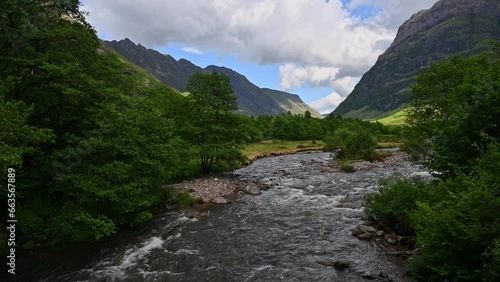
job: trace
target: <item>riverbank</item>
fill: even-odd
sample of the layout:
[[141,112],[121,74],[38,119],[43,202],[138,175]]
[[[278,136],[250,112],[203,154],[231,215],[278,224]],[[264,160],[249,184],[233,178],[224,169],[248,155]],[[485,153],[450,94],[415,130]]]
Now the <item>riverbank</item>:
[[[232,177],[230,173],[227,173],[214,176],[201,177],[166,186],[172,188],[175,193],[188,193],[191,197],[196,199],[201,198],[204,203],[214,203],[221,204],[228,203],[235,200],[235,195],[247,194],[258,195],[261,190],[265,190],[269,187],[260,182],[254,182],[250,183],[244,182]],[[323,142],[310,140],[306,141],[273,141],[269,140],[248,144],[243,151],[248,160],[243,166],[249,165],[256,160],[263,158],[285,155],[294,154],[307,151],[321,151],[323,147]]]
[[248,144],[244,147],[243,153],[248,159],[247,165],[254,161],[258,159],[273,156],[292,154],[299,152],[313,150],[322,150],[323,148],[324,142],[320,140],[316,141],[315,140],[297,141],[285,141],[269,140]]
[[[261,190],[267,190],[269,187],[261,181],[249,182],[245,182],[238,179],[229,174],[223,174],[221,175],[199,178],[171,185],[169,187],[173,189],[175,193],[187,193],[194,198],[201,198],[206,203],[224,204],[233,201],[237,201],[238,195],[247,194],[257,195],[261,193]],[[408,154],[400,151],[396,151],[386,158],[381,161],[376,161],[372,162],[366,161],[356,161],[349,164],[356,169],[356,171],[395,167],[404,162],[408,162]],[[341,168],[339,161],[335,160],[327,162],[313,162],[310,164],[321,172],[340,173],[344,173]],[[249,164],[254,161],[262,158],[293,154],[306,151],[321,151],[318,149],[308,149],[302,149],[286,150],[257,155],[249,160]]]
[[235,195],[248,194],[257,195],[261,193],[261,190],[265,190],[269,188],[261,182],[244,182],[237,179],[228,174],[216,176],[199,178],[175,184],[168,186],[176,193],[189,193],[190,196],[194,198],[201,198],[204,203],[209,203],[224,204],[233,201]]
[[[391,155],[387,157],[380,161],[368,162],[370,161],[358,161],[350,162],[349,165],[353,167],[357,171],[369,170],[379,168],[386,168],[395,167],[404,162],[406,162],[410,159],[407,153],[399,151],[394,151],[396,152],[391,152]],[[325,163],[318,163],[318,169],[322,172],[343,172],[341,168],[340,162],[336,160],[332,160],[331,162]]]

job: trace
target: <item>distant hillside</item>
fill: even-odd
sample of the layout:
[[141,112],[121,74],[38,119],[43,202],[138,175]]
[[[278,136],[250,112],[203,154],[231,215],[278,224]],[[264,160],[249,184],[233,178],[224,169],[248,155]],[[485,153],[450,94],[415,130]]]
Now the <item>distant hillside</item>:
[[244,76],[228,68],[215,66],[209,66],[204,69],[184,59],[176,60],[170,56],[162,54],[157,51],[145,48],[139,44],[137,45],[128,39],[117,41],[105,41],[106,44],[121,55],[135,64],[143,68],[165,84],[170,86],[181,92],[185,92],[187,82],[190,76],[196,72],[205,71],[211,72],[216,71],[226,74],[230,78],[238,100],[239,113],[250,116],[256,116],[264,114],[273,115],[277,115],[285,113],[289,111],[294,114],[303,114],[306,110],[310,111],[313,117],[322,118],[321,114],[316,111],[302,101],[299,96],[285,92],[268,89],[262,89],[253,84]]
[[411,93],[410,86],[414,83],[417,72],[435,62],[449,57],[454,54],[459,53],[466,56],[478,53],[489,49],[489,40],[500,40],[500,0],[440,0],[431,9],[421,11],[415,14],[400,27],[396,37],[390,48],[379,57],[376,63],[362,78],[351,94],[335,109],[334,113],[349,116],[364,118],[373,118],[387,115],[408,104],[411,99]]

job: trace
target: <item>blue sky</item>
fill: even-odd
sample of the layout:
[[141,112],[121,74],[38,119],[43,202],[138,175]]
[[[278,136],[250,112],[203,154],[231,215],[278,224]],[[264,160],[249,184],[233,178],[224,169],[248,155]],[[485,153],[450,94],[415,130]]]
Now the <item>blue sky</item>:
[[118,40],[127,38],[148,48],[154,49],[178,59],[184,58],[200,66],[215,65],[228,67],[244,75],[257,86],[281,90],[300,95],[303,100],[322,113],[329,113],[350,93],[363,74],[375,63],[377,58],[390,44],[394,38],[399,25],[420,9],[429,8],[436,0],[411,1],[407,0],[292,0],[146,0],[142,1],[124,0],[83,0],[83,9],[91,13],[87,19],[96,28],[99,38],[107,40]]

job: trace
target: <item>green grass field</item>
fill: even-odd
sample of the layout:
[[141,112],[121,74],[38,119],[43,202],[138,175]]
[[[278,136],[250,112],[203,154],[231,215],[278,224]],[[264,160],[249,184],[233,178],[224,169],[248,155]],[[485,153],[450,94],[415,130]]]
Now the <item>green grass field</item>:
[[400,125],[404,123],[407,117],[406,109],[404,109],[402,110],[397,112],[391,115],[381,119],[377,120],[379,122],[385,125]]
[[317,140],[315,145],[310,139],[305,141],[263,141],[246,145],[243,152],[249,159],[259,156],[268,155],[272,153],[285,153],[289,152],[292,153],[295,151],[303,149],[322,149],[324,142],[321,140]]

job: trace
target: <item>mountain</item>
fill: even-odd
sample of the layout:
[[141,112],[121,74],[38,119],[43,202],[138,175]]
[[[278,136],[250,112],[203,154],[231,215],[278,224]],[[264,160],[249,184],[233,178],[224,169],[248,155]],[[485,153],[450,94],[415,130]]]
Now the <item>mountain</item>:
[[228,68],[210,65],[203,69],[184,59],[176,60],[169,55],[165,55],[158,52],[135,43],[127,38],[119,41],[105,41],[105,44],[125,58],[135,64],[141,67],[165,84],[174,88],[180,92],[185,92],[187,82],[190,76],[197,72],[211,72],[216,71],[227,75],[230,79],[234,89],[235,94],[238,98],[239,113],[250,116],[256,116],[264,114],[271,115],[277,115],[285,113],[289,111],[294,114],[303,114],[307,110],[311,113],[313,117],[322,118],[321,114],[313,109],[301,100],[299,96],[285,92],[257,87],[244,76],[235,71]]
[[364,118],[371,118],[385,116],[408,105],[411,99],[411,91],[410,87],[414,82],[418,72],[432,63],[448,58],[457,53],[467,56],[479,53],[490,49],[489,40],[500,40],[500,0],[440,0],[430,9],[421,11],[415,14],[400,27],[393,43],[378,59],[376,63],[362,78],[350,95],[335,109],[334,113],[349,116]]

